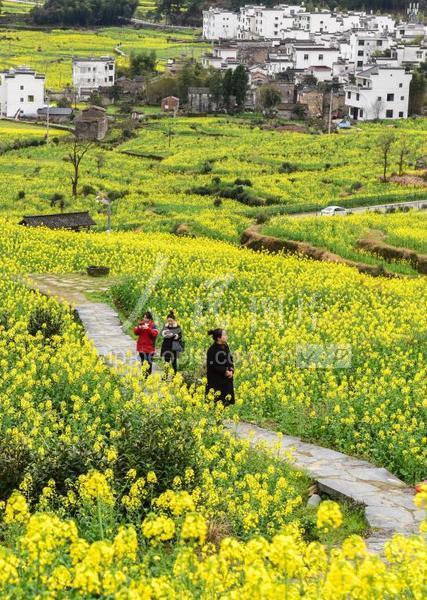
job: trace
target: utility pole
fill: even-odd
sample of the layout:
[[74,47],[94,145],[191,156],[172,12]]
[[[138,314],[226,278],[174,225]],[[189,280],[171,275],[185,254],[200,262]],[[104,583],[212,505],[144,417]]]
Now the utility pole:
[[108,196],[106,193],[101,193],[96,197],[96,201],[100,204],[104,205],[106,208],[107,222],[106,231],[107,233],[111,233],[111,228],[112,206],[112,201]]
[[46,143],[48,143],[49,139],[49,135],[50,115],[50,101],[48,93],[46,97],[47,102],[46,121],[46,136],[45,134],[46,139]]

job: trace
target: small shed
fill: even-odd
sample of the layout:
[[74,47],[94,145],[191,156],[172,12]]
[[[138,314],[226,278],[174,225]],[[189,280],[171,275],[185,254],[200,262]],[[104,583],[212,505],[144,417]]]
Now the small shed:
[[49,116],[49,121],[53,123],[65,123],[69,121],[73,117],[74,113],[73,108],[51,107],[46,106],[37,110],[37,118],[40,120],[46,120]]
[[161,110],[164,112],[176,112],[179,108],[179,98],[174,96],[170,96],[163,98],[161,101]]
[[68,229],[74,231],[79,231],[82,229],[87,229],[96,224],[86,210],[82,212],[65,213],[41,215],[25,216],[23,218],[19,224],[31,227],[46,227],[52,229]]
[[86,109],[75,119],[76,135],[79,139],[92,140],[102,140],[105,136],[108,130],[108,119],[106,111],[103,107],[95,106],[91,106]]

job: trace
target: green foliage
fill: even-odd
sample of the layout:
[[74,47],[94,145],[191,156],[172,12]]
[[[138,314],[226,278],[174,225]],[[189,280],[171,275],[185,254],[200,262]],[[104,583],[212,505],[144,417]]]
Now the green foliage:
[[262,108],[267,110],[273,108],[278,105],[281,101],[281,95],[280,91],[276,86],[272,85],[265,85],[267,86],[262,86],[259,92],[259,102]]
[[138,4],[138,0],[46,0],[43,6],[37,6],[32,9],[31,14],[35,23],[40,24],[58,24],[68,26],[87,26],[98,25],[96,26],[115,24],[119,23],[121,19],[132,17]]
[[49,340],[55,336],[59,336],[62,332],[64,327],[64,321],[60,312],[54,312],[42,306],[36,306],[30,314],[28,324],[28,333],[33,336],[37,335],[38,332],[41,332],[45,340]]
[[426,81],[425,66],[423,69],[422,65],[419,69],[414,71],[412,75],[412,79],[410,83],[409,102],[409,115],[423,115],[424,111],[425,97],[426,85]]
[[132,78],[138,76],[149,74],[155,72],[157,62],[156,53],[154,50],[149,53],[147,52],[131,52],[129,59],[129,76]]

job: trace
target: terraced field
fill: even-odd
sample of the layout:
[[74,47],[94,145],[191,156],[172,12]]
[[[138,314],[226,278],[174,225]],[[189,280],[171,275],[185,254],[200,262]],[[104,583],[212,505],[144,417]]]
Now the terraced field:
[[[175,57],[185,54],[197,56],[206,45],[186,44],[186,40],[191,41],[195,36],[187,31],[177,33],[173,36],[181,41],[171,41],[171,34],[151,29],[139,29],[113,27],[94,30],[71,30],[53,29],[49,31],[39,31],[0,29],[0,69],[9,68],[25,64],[46,74],[47,87],[55,90],[62,89],[72,81],[71,60],[73,56],[100,55],[114,55],[114,50],[119,44],[122,51],[128,54],[132,51],[155,51],[161,66],[168,57]],[[127,57],[117,57],[118,63],[126,63]]]
[[[71,169],[64,161],[69,150],[66,142],[35,148],[21,149],[0,157],[0,179],[4,192],[0,200],[1,210],[18,220],[24,213],[49,212],[51,196],[57,192],[66,195],[66,210],[88,208],[103,228],[104,218],[98,215],[94,196],[104,189],[122,197],[113,204],[113,225],[117,228],[135,228],[147,232],[161,231],[170,232],[183,224],[187,233],[238,242],[244,229],[256,219],[264,220],[275,215],[309,206],[322,206],[339,203],[348,206],[425,197],[426,188],[381,182],[381,164],[378,153],[379,126],[367,125],[357,130],[337,135],[325,136],[261,130],[257,125],[255,116],[249,119],[225,117],[148,119],[130,140],[121,141],[116,131],[112,131],[112,141],[92,148],[82,164],[80,187],[81,193],[76,201],[71,199],[69,181],[65,175]],[[405,169],[410,173],[423,173],[414,168],[414,161],[427,137],[424,119],[397,125],[395,132],[406,136],[413,144]],[[390,171],[397,169],[397,156],[393,154]],[[17,202],[19,191],[25,191],[25,201]],[[98,168],[100,155],[103,164]]]

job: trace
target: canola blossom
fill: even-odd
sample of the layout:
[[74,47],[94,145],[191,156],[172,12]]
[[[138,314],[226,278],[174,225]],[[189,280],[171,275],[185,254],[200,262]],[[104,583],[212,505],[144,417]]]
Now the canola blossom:
[[[111,140],[107,147],[97,146],[89,150],[82,163],[79,186],[82,193],[72,200],[69,179],[65,175],[71,173],[71,166],[64,160],[71,149],[68,141],[12,151],[0,157],[0,181],[3,191],[1,201],[2,211],[18,222],[24,214],[53,212],[50,203],[53,194],[64,194],[66,210],[89,210],[100,230],[105,228],[105,216],[99,213],[96,195],[103,190],[115,198],[112,207],[114,229],[139,229],[145,232],[172,232],[183,223],[187,226],[189,233],[237,242],[243,230],[258,217],[264,218],[303,207],[314,209],[333,204],[348,206],[418,199],[424,201],[426,189],[409,182],[405,186],[395,181],[381,182],[382,168],[379,146],[383,128],[374,124],[365,124],[356,130],[328,136],[264,130],[256,124],[256,117],[246,120],[232,117],[172,118],[147,119],[134,131],[132,139],[123,141],[115,128],[110,132]],[[409,145],[404,170],[411,175],[423,175],[414,166],[427,142],[425,120],[409,120],[404,123],[393,123],[393,132]],[[265,206],[251,205],[250,201],[239,201],[234,193],[240,188],[267,202]],[[398,143],[390,157],[390,173],[398,169]],[[223,195],[218,199],[216,185],[223,186]],[[100,168],[98,160],[100,155],[104,164]]]
[[427,254],[427,213],[423,210],[411,210],[407,212],[400,212],[392,214],[379,214],[372,212],[349,215],[342,218],[324,218],[312,217],[296,218],[281,216],[272,218],[269,223],[263,226],[263,233],[281,238],[302,241],[327,249],[349,259],[372,264],[380,263],[388,270],[416,275],[417,273],[406,262],[390,262],[380,259],[374,255],[357,248],[357,240],[372,237],[393,246],[402,247],[423,254]]
[[[180,367],[194,382],[200,382],[204,375],[201,369],[208,340],[205,331],[218,324],[228,329],[237,364],[236,388],[239,414],[262,423],[264,419],[274,420],[282,431],[318,441],[350,454],[362,456],[384,466],[410,482],[424,479],[427,454],[425,415],[426,391],[425,335],[426,325],[426,287],[422,278],[388,280],[364,276],[345,266],[312,262],[295,258],[257,254],[222,243],[206,240],[185,240],[163,234],[79,234],[26,229],[3,222],[0,244],[2,268],[12,273],[35,272],[81,272],[90,264],[106,264],[119,279],[111,289],[111,298],[125,315],[132,313],[153,271],[160,268],[160,278],[149,299],[149,305],[160,323],[172,306],[175,310],[189,342]],[[20,386],[24,400],[31,392],[31,385]],[[77,406],[83,401],[76,395]]]
[[[316,513],[305,506],[310,482],[304,474],[237,439],[222,429],[222,409],[206,402],[202,374],[188,387],[180,373],[172,381],[141,377],[139,368],[130,371],[103,363],[66,306],[27,288],[22,277],[32,272],[76,272],[91,264],[108,264],[116,281],[111,296],[126,313],[133,309],[143,283],[160,261],[163,271],[149,302],[159,319],[173,303],[191,343],[186,373],[194,373],[202,361],[206,329],[219,319],[230,329],[230,342],[237,351],[239,412],[259,418],[275,418],[285,428],[303,426],[310,435],[324,436],[330,443],[374,458],[413,479],[423,468],[423,408],[420,403],[425,377],[413,370],[423,368],[421,346],[412,350],[414,331],[421,331],[426,321],[422,301],[425,290],[422,280],[373,280],[345,267],[252,253],[218,241],[181,239],[165,234],[79,234],[27,229],[2,220],[0,238],[0,391],[2,402],[0,417],[0,524],[3,534],[0,549],[0,593],[2,597],[100,597],[120,599],[172,598],[352,598],[423,598],[427,584],[427,543],[424,533],[409,538],[399,535],[386,543],[383,559],[368,552],[362,538],[353,534],[331,547],[328,536],[337,535],[343,523],[343,512],[335,502],[322,501]],[[318,369],[294,362],[296,342],[321,343],[328,332],[330,341],[350,342],[359,349],[354,366]],[[223,271],[231,275],[212,304],[212,290],[221,285]],[[422,485],[415,501],[421,510],[425,507],[426,489]],[[254,361],[252,355],[260,357],[261,343],[270,353],[268,361]],[[389,437],[385,423],[394,416],[398,425]],[[312,302],[307,315],[302,302]],[[360,310],[366,311],[364,321],[357,318]]]

